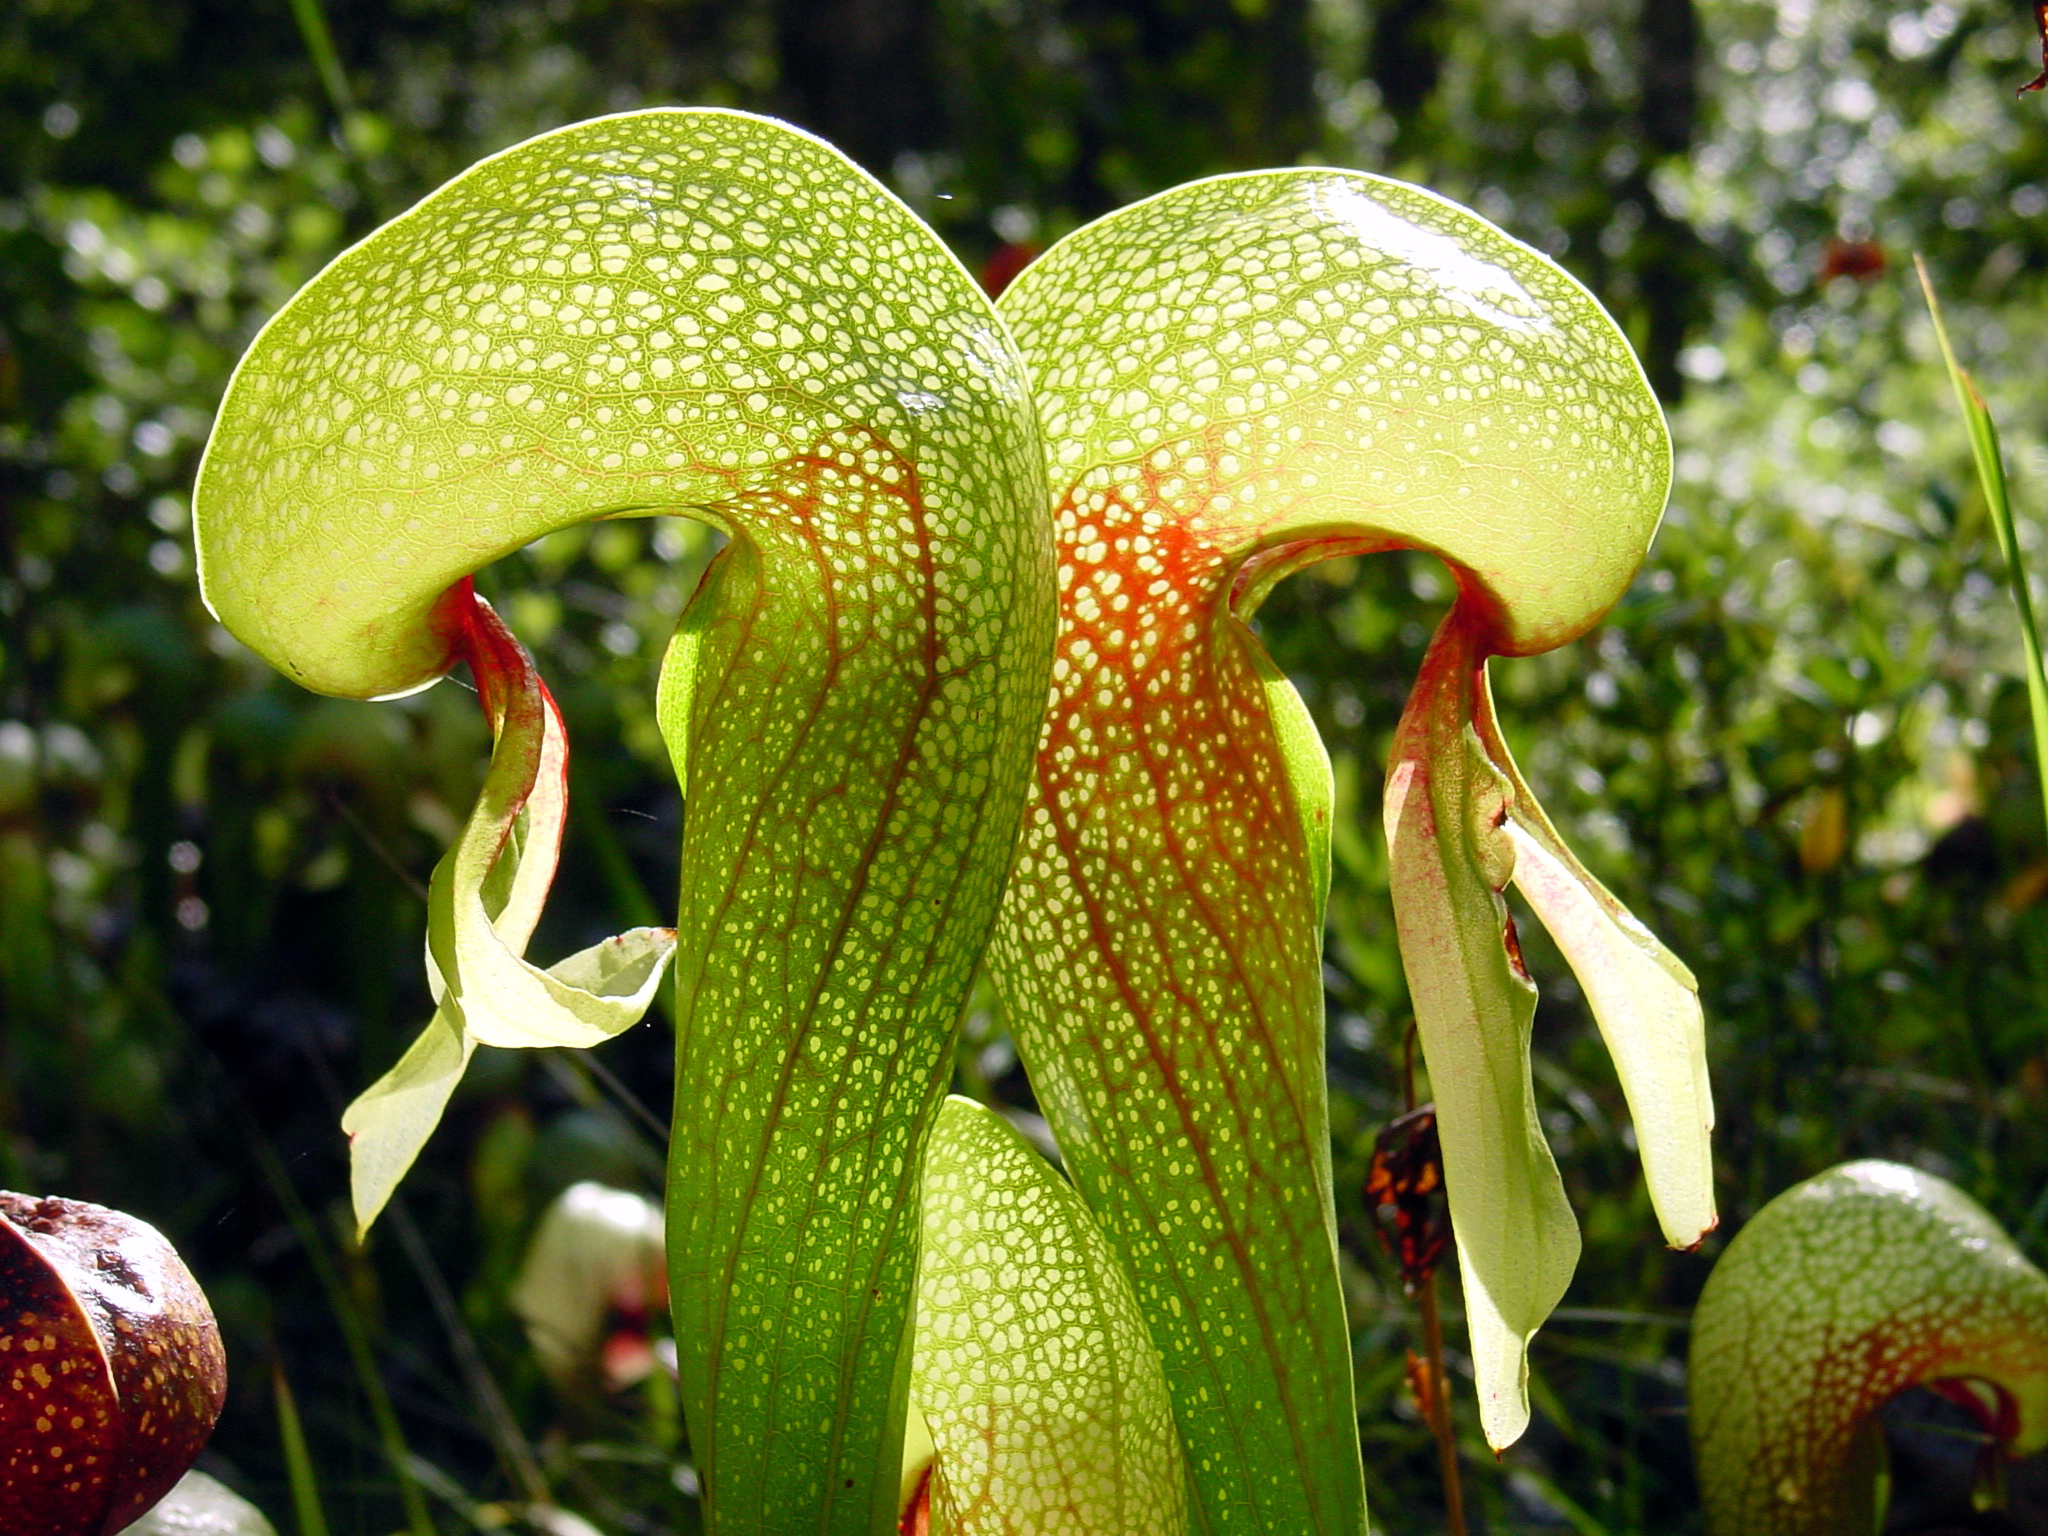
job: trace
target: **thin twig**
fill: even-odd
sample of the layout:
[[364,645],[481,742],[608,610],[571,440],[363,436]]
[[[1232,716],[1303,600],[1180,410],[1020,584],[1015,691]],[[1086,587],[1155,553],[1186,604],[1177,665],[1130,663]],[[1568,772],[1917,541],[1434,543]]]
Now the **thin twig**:
[[[586,1051],[578,1051],[572,1055],[559,1049],[543,1052],[542,1060],[549,1075],[579,1098],[585,1095],[647,1133],[658,1150],[666,1151],[669,1128],[614,1074],[600,1064]],[[608,1090],[614,1102],[607,1104],[604,1096],[590,1087],[594,1081]]]
[[1427,1366],[1430,1376],[1430,1427],[1435,1438],[1445,1497],[1448,1536],[1466,1536],[1467,1531],[1456,1442],[1451,1417],[1445,1368],[1443,1337],[1438,1305],[1436,1274],[1432,1271],[1424,1280],[1418,1292]]
[[[1425,1360],[1429,1388],[1426,1418],[1436,1443],[1446,1506],[1447,1536],[1466,1536],[1464,1505],[1455,1434],[1450,1408],[1436,1274],[1433,1268],[1425,1274],[1416,1292],[1423,1330]],[[1404,1115],[1416,1111],[1414,1055],[1418,1031],[1418,1022],[1411,1017],[1403,1038],[1403,1081]]]
[[605,1087],[650,1134],[660,1146],[666,1148],[668,1137],[668,1125],[649,1107],[607,1066],[593,1053],[585,1052],[580,1059],[594,1078]]
[[325,805],[354,829],[368,847],[416,898],[425,903],[429,896],[428,888],[409,870],[339,794],[330,789],[323,792],[322,799]]

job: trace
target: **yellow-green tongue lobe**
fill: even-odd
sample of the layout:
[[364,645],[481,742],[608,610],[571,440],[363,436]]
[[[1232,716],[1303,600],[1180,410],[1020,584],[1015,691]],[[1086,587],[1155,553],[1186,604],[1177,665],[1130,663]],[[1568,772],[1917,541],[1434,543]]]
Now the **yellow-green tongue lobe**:
[[1893,1163],[1869,1159],[1838,1166],[1779,1195],[1741,1229],[1713,1269],[1694,1314],[1688,1375],[1689,1419],[1710,1536],[1869,1536],[1882,1522],[1883,1439],[1871,1416],[1896,1394],[1916,1385],[1942,1383],[1972,1410],[2003,1451],[2025,1456],[2048,1447],[2048,1276],[2027,1261],[1996,1222],[1962,1192],[1937,1177]]
[[516,646],[479,645],[463,577],[554,528],[595,517],[678,512],[711,522],[731,539],[669,652],[660,715],[688,795],[676,964],[680,1034],[668,1221],[683,1394],[711,1532],[868,1534],[894,1521],[914,1285],[918,1156],[949,1073],[952,1031],[1007,870],[1045,686],[1053,613],[1047,492],[1023,371],[989,303],[937,239],[881,187],[826,145],[781,124],[725,112],[663,110],[576,124],[481,163],[343,256],[272,320],[236,374],[202,473],[197,509],[204,590],[222,622],[286,673],[321,691],[367,697],[423,686],[462,654],[503,664],[496,751],[475,816],[435,878],[428,945],[442,1013],[404,1063],[356,1106],[359,1202],[395,1182],[475,1041],[584,1044],[610,1027],[609,996],[649,992],[661,934],[536,972],[519,957],[559,834],[557,721]]
[[949,1536],[1180,1536],[1187,1530],[1186,1476],[1160,1361],[1127,1278],[1077,1194],[1000,1117],[974,1102],[954,1097],[943,1106],[925,1159],[923,1234],[912,1394],[932,1437],[932,1528]]
[[458,623],[457,653],[471,666],[496,743],[479,799],[457,842],[436,866],[428,891],[428,972],[437,1010],[424,1032],[397,1064],[346,1109],[341,1123],[350,1138],[352,1191],[359,1235],[367,1231],[430,1136],[479,1043],[513,1048],[594,1046],[640,1021],[661,980],[675,943],[671,929],[640,928],[600,942],[542,971],[522,958],[553,878],[567,814],[567,742],[559,711],[525,651],[464,581],[441,611]]
[[1508,762],[1481,704],[1485,656],[1549,649],[1590,627],[1630,580],[1662,511],[1670,464],[1661,415],[1624,340],[1586,292],[1548,261],[1465,211],[1411,187],[1343,171],[1299,170],[1222,178],[1176,189],[1078,231],[1026,270],[1002,300],[1039,398],[1057,522],[1061,625],[1033,798],[993,957],[1028,1066],[1080,1191],[1124,1259],[1165,1362],[1204,1530],[1357,1533],[1364,1523],[1348,1337],[1336,1272],[1324,1084],[1320,942],[1331,798],[1329,769],[1305,709],[1243,622],[1273,579],[1319,556],[1407,546],[1437,552],[1458,574],[1462,595],[1412,707],[1393,787],[1397,910],[1441,1122],[1488,1437],[1505,1445],[1526,1422],[1523,1348],[1569,1278],[1577,1236],[1532,1111],[1525,984],[1509,957],[1499,894],[1519,835],[1543,851],[1541,910],[1580,965],[1598,968],[1602,1028],[1640,1048],[1618,1053],[1668,1238],[1690,1244],[1711,1220],[1699,1015],[1686,974],[1564,852]]

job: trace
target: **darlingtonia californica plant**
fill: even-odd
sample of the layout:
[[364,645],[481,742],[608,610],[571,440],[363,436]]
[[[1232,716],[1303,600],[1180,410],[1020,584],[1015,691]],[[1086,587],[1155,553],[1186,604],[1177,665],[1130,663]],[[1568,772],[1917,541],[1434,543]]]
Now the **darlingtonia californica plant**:
[[1866,1159],[1834,1168],[1779,1195],[1740,1230],[1711,1274],[1693,1317],[1688,1384],[1690,1425],[1710,1536],[1868,1536],[1882,1525],[1885,1445],[1874,1415],[1889,1399],[1915,1385],[1932,1385],[1966,1408],[1992,1440],[1995,1453],[2024,1455],[2048,1448],[2048,1276],[2027,1261],[1993,1219],[1958,1189],[1937,1177],[1893,1163]]
[[615,1391],[644,1379],[658,1364],[646,1327],[648,1315],[665,1304],[666,1274],[661,1207],[636,1193],[584,1180],[564,1190],[540,1216],[508,1298],[541,1368],[556,1386],[572,1392],[598,1383]]
[[[885,190],[827,146],[787,126],[731,113],[667,110],[581,123],[482,162],[338,259],[276,316],[247,353],[224,401],[194,499],[203,591],[222,623],[289,676],[326,693],[371,698],[418,688],[468,661],[497,736],[481,799],[431,886],[429,951],[440,1011],[408,1058],[351,1109],[359,1219],[369,1221],[433,1125],[473,1045],[589,1045],[637,1019],[674,944],[680,1038],[666,1216],[683,1398],[712,1531],[871,1533],[896,1522],[917,1247],[919,1155],[949,1078],[955,1025],[1007,872],[1049,661],[1053,570],[1035,422],[1015,353],[988,302],[939,241]],[[548,532],[589,518],[657,513],[701,517],[730,539],[688,609],[662,670],[659,714],[687,800],[676,934],[641,931],[543,971],[523,960],[563,827],[565,743],[533,664],[471,588],[470,573]]]
[[[1535,1119],[1527,1049],[1533,996],[1500,892],[1516,882],[1576,967],[1620,1067],[1666,1237],[1689,1245],[1712,1223],[1701,1021],[1689,977],[1565,850],[1510,759],[1487,694],[1486,660],[1557,647],[1590,627],[1627,585],[1661,513],[1669,469],[1663,422],[1624,341],[1586,293],[1539,255],[1428,193],[1349,172],[1278,172],[1197,183],[1110,217],[1061,242],[993,309],[928,229],[835,151],[785,126],[726,112],[632,113],[551,133],[475,167],[334,263],[258,337],[225,400],[194,500],[204,593],[229,629],[307,687],[357,698],[405,692],[467,662],[497,741],[478,806],[432,882],[427,947],[438,1012],[415,1048],[349,1111],[359,1219],[370,1222],[430,1131],[475,1045],[591,1045],[635,1020],[673,951],[679,1032],[667,1241],[683,1393],[710,1531],[874,1533],[898,1522],[909,1403],[937,1449],[928,1507],[963,1531],[1140,1529],[1129,1489],[1177,1487],[1184,1446],[1191,1524],[1214,1532],[1360,1532],[1365,1516],[1329,1173],[1318,956],[1331,809],[1329,770],[1305,709],[1246,628],[1274,581],[1314,559],[1407,546],[1441,555],[1460,583],[1400,729],[1388,803],[1397,915],[1439,1112],[1487,1435],[1505,1445],[1526,1421],[1524,1348],[1572,1271],[1577,1234]],[[543,970],[524,960],[564,825],[565,739],[534,665],[470,584],[488,562],[577,520],[660,513],[698,516],[729,536],[669,647],[657,704],[686,802],[677,929],[633,932]],[[956,1018],[1002,902],[992,962],[1073,1181],[1072,1193],[963,1108],[940,1114]],[[1016,1293],[978,1278],[963,1231],[1048,1274],[1087,1276],[1076,1315],[1110,1373],[1072,1398],[991,1390]],[[1038,1250],[972,1224],[1020,1200],[1046,1212]],[[930,1315],[958,1369],[913,1365],[914,1316]],[[1108,1469],[1069,1468],[1070,1499],[1042,1478],[1052,1444]],[[1043,1414],[1097,1426],[1048,1439]]]
[[1534,997],[1500,893],[1515,883],[1575,968],[1619,1067],[1666,1239],[1690,1246],[1713,1224],[1703,1027],[1691,977],[1570,855],[1517,771],[1491,708],[1487,658],[1547,651],[1583,632],[1619,597],[1642,557],[1665,504],[1670,462],[1662,417],[1626,342],[1588,294],[1550,262],[1468,212],[1418,189],[1355,173],[1301,169],[1221,178],[1172,190],[1075,233],[1024,272],[1001,305],[1033,374],[1054,495],[1062,615],[1050,706],[1020,855],[993,955],[1027,1067],[1080,1188],[1126,1258],[1166,1366],[1206,1528],[1218,1531],[1358,1531],[1362,1523],[1348,1334],[1338,1292],[1326,1124],[1319,941],[1328,870],[1331,771],[1304,706],[1247,626],[1276,581],[1317,559],[1404,547],[1437,553],[1456,574],[1459,596],[1430,649],[1397,735],[1385,813],[1401,945],[1435,1094],[1486,1436],[1501,1447],[1526,1424],[1525,1343],[1561,1295],[1577,1257],[1577,1232],[1535,1113],[1528,1048]]

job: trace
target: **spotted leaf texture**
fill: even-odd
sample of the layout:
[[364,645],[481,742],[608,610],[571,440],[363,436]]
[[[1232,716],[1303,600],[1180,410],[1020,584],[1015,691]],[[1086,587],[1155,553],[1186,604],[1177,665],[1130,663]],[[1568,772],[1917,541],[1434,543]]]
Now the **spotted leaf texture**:
[[[1552,837],[1496,741],[1480,740],[1485,657],[1543,651],[1583,633],[1624,590],[1660,517],[1669,478],[1669,440],[1628,345],[1586,292],[1547,260],[1466,211],[1415,188],[1351,172],[1298,170],[1219,178],[1167,192],[1080,230],[1023,271],[1001,305],[1034,376],[1054,497],[1061,611],[1052,696],[1022,848],[993,956],[1025,1059],[1077,1186],[1123,1258],[1163,1356],[1196,1487],[1198,1525],[1213,1532],[1358,1532],[1364,1521],[1346,1324],[1336,1271],[1324,1078],[1320,942],[1332,794],[1328,765],[1305,709],[1246,626],[1271,584],[1314,559],[1408,546],[1440,554],[1456,572],[1461,595],[1409,738],[1424,750],[1405,786],[1525,811],[1549,848]],[[1496,892],[1514,867],[1511,839],[1417,793],[1394,829],[1401,930],[1432,1077],[1489,1437],[1505,1445],[1526,1422],[1522,1348],[1568,1277],[1577,1239],[1531,1109],[1522,993]],[[1666,1236],[1689,1244],[1700,1234],[1709,1107],[1694,1097],[1667,1111],[1683,1168],[1652,1167],[1653,1187],[1684,1182]],[[1700,1014],[1674,961],[1649,984],[1685,994],[1692,1052]],[[1643,1009],[1610,990],[1616,1030],[1636,1032]],[[1632,923],[1626,943],[1662,955]]]
[[131,1523],[176,1484],[203,1446],[224,1404],[225,1366],[220,1336],[207,1300],[171,1246],[154,1228],[122,1213],[78,1201],[0,1193],[0,1428],[0,1536],[110,1536]]
[[1782,1193],[1742,1227],[1710,1275],[1694,1315],[1689,1366],[1689,1420],[1710,1536],[1869,1536],[1882,1517],[1877,1488],[1885,1451],[1870,1418],[1887,1400],[1913,1385],[1943,1382],[1977,1384],[1959,1394],[2009,1452],[2025,1455],[2048,1447],[2048,1277],[2026,1260],[1995,1221],[1963,1193],[1939,1178],[1898,1164],[1868,1160],[1841,1165]]
[[926,1155],[921,1263],[912,1392],[934,1444],[929,1493],[933,1529],[951,1536],[1179,1536],[1186,1530],[1185,1474],[1160,1360],[1127,1279],[1080,1198],[1004,1120],[978,1103],[954,1097],[943,1106]]
[[[1011,858],[1051,651],[1052,561],[1037,425],[1019,360],[989,302],[942,244],[890,194],[828,146],[786,125],[730,112],[660,110],[579,123],[483,161],[339,259],[273,319],[237,372],[203,469],[196,514],[206,595],[228,628],[308,687],[362,697],[423,686],[462,654],[508,678],[493,769],[476,815],[436,882],[429,950],[473,1040],[515,1015],[519,1032],[579,1031],[579,1008],[518,956],[528,863],[549,867],[550,707],[466,602],[468,574],[553,529],[592,517],[674,513],[698,517],[729,536],[670,651],[658,708],[687,795],[676,962],[679,1033],[667,1238],[683,1397],[711,1532],[872,1533],[894,1524],[914,1283],[917,1158],[947,1081],[955,1024]],[[429,1108],[462,1042],[443,1031],[404,1088]]]

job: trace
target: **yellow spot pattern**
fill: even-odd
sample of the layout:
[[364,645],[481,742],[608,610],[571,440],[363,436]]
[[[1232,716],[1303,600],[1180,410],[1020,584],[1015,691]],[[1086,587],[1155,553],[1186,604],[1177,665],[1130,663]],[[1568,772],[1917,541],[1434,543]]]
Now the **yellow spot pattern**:
[[[548,133],[477,165],[339,259],[271,320],[234,377],[201,477],[199,539],[206,596],[225,625],[310,688],[362,697],[419,685],[447,664],[425,616],[451,583],[551,530],[599,515],[698,512],[725,526],[724,504],[781,485],[792,462],[845,458],[885,483],[914,467],[931,538],[966,544],[1007,529],[979,562],[944,561],[935,578],[960,605],[989,604],[1000,555],[1015,552],[1039,476],[1028,406],[1008,340],[955,261],[901,205],[827,146],[783,125],[730,112],[629,113]],[[846,571],[909,554],[916,535],[907,516],[871,551],[833,550]]]
[[955,1536],[1182,1536],[1186,1528],[1185,1475],[1160,1363],[1127,1280],[1079,1198],[1001,1118],[971,1100],[951,1099],[942,1109],[927,1152],[912,1394],[935,1444],[934,1529]]
[[83,1202],[0,1193],[0,1484],[0,1530],[83,1536],[124,1528],[176,1483],[205,1442],[225,1400],[225,1367],[220,1338],[206,1300],[170,1245],[153,1228],[121,1213]]
[[448,665],[433,606],[461,576],[555,528],[597,516],[682,512],[724,529],[731,540],[687,615],[664,679],[660,716],[687,792],[678,950],[679,1044],[669,1241],[684,1399],[713,1532],[866,1533],[894,1506],[915,1260],[916,1160],[949,1070],[952,1032],[1010,857],[1049,663],[1053,601],[1043,462],[1021,365],[992,309],[953,257],[899,202],[825,144],[782,124],[726,112],[666,110],[579,123],[481,163],[339,260],[272,321],[237,374],[203,469],[197,511],[205,594],[231,630],[308,687],[361,696],[418,686]]
[[1223,178],[1177,189],[1089,226],[1026,270],[1002,303],[1035,380],[1054,491],[1062,619],[1034,794],[993,957],[1029,1069],[1081,1191],[1124,1258],[1164,1359],[1207,1530],[1358,1533],[1365,1525],[1347,1334],[1334,1257],[1319,962],[1329,772],[1304,711],[1243,624],[1272,580],[1314,558],[1408,545],[1438,552],[1456,567],[1498,650],[1543,650],[1581,632],[1620,594],[1655,526],[1669,472],[1662,424],[1628,347],[1578,284],[1478,218],[1419,190],[1349,172],[1299,170]]
[[2022,1456],[2048,1447],[2048,1277],[2028,1262],[1992,1218],[1953,1185],[1912,1168],[1869,1159],[1836,1167],[1781,1194],[1746,1224],[1717,1263],[1694,1314],[1689,1369],[1689,1416],[1710,1536],[1825,1536],[1876,1526],[1875,1479],[1884,1452],[1869,1417],[1907,1387],[1942,1380],[1982,1382],[1992,1429]]

